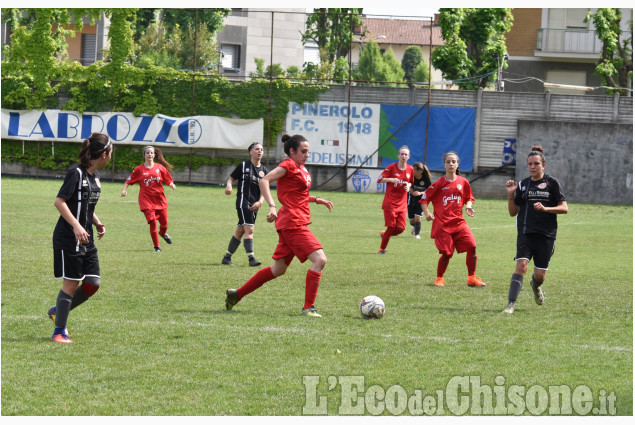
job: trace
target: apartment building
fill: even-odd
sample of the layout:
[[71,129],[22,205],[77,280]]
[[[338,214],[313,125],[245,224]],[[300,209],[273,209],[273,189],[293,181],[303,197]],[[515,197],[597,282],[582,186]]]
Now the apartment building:
[[[514,16],[514,24],[507,36],[507,45],[509,57],[508,68],[503,72],[504,90],[523,92],[545,92],[544,82],[585,87],[597,87],[602,84],[600,78],[595,73],[595,68],[600,56],[602,44],[594,33],[594,26],[592,22],[584,23],[587,13],[597,9],[579,8],[514,8],[512,12]],[[576,94],[605,94],[605,89],[589,91],[554,88],[548,88],[553,93]],[[625,38],[633,37],[626,23],[633,18],[631,9],[623,9],[622,29],[626,31]],[[531,81],[523,77],[534,77]]]

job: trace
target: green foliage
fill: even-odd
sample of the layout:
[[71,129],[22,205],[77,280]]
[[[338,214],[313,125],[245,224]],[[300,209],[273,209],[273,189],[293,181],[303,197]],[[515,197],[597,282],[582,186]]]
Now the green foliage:
[[424,60],[418,64],[414,70],[413,77],[413,81],[418,82],[430,82],[430,72],[428,63]]
[[513,17],[510,8],[440,8],[439,23],[445,44],[434,50],[432,54],[432,64],[443,73],[444,78],[454,80],[471,78],[471,80],[459,84],[459,89],[473,90],[479,87],[487,87],[495,79],[494,75],[490,75],[486,78],[479,77],[496,71],[498,64],[492,56],[496,53],[502,58],[507,51],[505,41],[505,33],[509,31],[513,23]]
[[379,46],[374,40],[371,40],[365,44],[361,53],[358,66],[353,73],[354,79],[359,81],[363,84],[374,85],[382,84],[382,82],[389,82],[391,86],[395,86],[399,82],[403,81],[404,73],[400,63],[397,61],[391,47],[387,52],[382,55]]
[[177,27],[184,28],[194,28],[196,21],[200,25],[204,25],[212,36],[216,34],[224,27],[224,20],[230,13],[232,9],[226,8],[217,8],[215,9],[161,9],[161,18],[170,32]]
[[[66,170],[72,165],[78,163],[79,146],[77,143],[59,142],[55,143],[49,142],[25,142],[13,140],[2,140],[2,163],[20,163],[30,166],[36,166],[44,170]],[[139,146],[125,145],[115,145],[115,150],[111,164],[107,167],[111,169],[114,165],[115,170],[131,171],[144,160]],[[197,170],[204,165],[212,166],[237,164],[244,159],[220,158],[212,158],[201,155],[197,155],[195,151],[191,158],[192,170]],[[182,171],[190,166],[190,153],[183,154],[165,154],[166,160],[172,164],[177,171]],[[40,153],[38,157],[38,144]]]
[[[193,115],[207,115],[248,119],[261,118],[265,120],[265,134],[270,134],[269,143],[273,144],[284,123],[290,102],[315,102],[319,93],[327,90],[326,86],[315,86],[299,84],[292,85],[287,81],[276,80],[271,84],[263,79],[240,83],[231,83],[221,76],[179,71],[167,67],[157,66],[156,62],[169,61],[173,57],[168,49],[157,49],[156,56],[147,55],[137,67],[129,63],[133,53],[133,23],[136,9],[121,9],[105,10],[110,20],[110,60],[85,67],[74,61],[59,61],[53,56],[58,46],[51,32],[52,23],[60,19],[57,9],[36,9],[27,14],[34,17],[27,24],[18,19],[9,21],[15,28],[10,49],[5,49],[7,60],[2,62],[2,107],[8,109],[44,109],[58,107],[58,92],[63,91],[68,98],[60,108],[79,112],[126,111],[136,114],[163,115],[178,117]],[[3,19],[14,19],[16,14],[3,10]],[[284,75],[279,65],[274,65],[274,75]]]
[[419,46],[408,46],[405,51],[402,59],[401,66],[404,72],[404,79],[409,82],[416,81],[422,81],[420,80],[414,80],[414,76],[415,70],[419,64],[423,62],[423,52]]
[[317,44],[321,54],[324,52],[323,62],[333,63],[337,58],[345,57],[349,52],[353,38],[353,33],[352,29],[361,25],[361,18],[362,8],[320,8],[314,10],[307,18],[306,26],[307,30],[302,36],[302,43],[312,40]]
[[624,32],[621,27],[622,16],[621,9],[617,8],[599,8],[594,12],[589,12],[584,22],[592,19],[595,27],[595,33],[603,44],[600,60],[596,65],[596,72],[602,79],[604,85],[616,88],[615,90],[609,90],[609,95],[614,92],[618,92],[623,95],[629,95],[629,90],[625,89],[633,86],[633,65],[632,61],[633,45],[633,21],[629,20],[630,28],[630,38],[624,38]]

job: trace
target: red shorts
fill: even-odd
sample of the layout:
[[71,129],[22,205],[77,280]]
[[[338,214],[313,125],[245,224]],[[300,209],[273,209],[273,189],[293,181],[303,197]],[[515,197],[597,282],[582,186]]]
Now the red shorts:
[[310,254],[315,251],[323,248],[313,233],[309,230],[307,226],[278,230],[279,242],[272,257],[275,261],[284,257],[288,266],[295,255],[301,263],[304,263]]
[[167,220],[167,209],[162,209],[158,210],[152,209],[145,209],[147,210],[142,210],[146,218],[147,223],[151,223],[157,220],[161,222],[166,222]]
[[438,230],[435,236],[435,244],[440,254],[444,254],[448,256],[452,256],[455,249],[459,253],[465,252],[471,249],[475,249],[476,245],[474,237],[470,229],[466,224],[453,233],[446,232],[441,229]]
[[400,229],[405,229],[406,225],[407,210],[398,211],[390,209],[385,209],[384,212],[385,227],[394,227]]

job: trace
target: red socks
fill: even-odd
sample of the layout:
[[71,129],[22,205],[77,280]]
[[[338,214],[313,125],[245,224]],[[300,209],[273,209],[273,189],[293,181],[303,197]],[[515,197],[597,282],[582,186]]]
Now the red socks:
[[304,309],[307,309],[313,306],[317,295],[319,284],[320,279],[322,274],[321,272],[315,272],[309,269],[306,276],[305,299]]
[[475,250],[469,250],[471,251],[467,251],[466,258],[466,264],[468,272],[468,276],[472,276],[475,275],[476,266],[477,262],[477,257],[475,253]]
[[380,248],[380,250],[385,250],[389,242],[390,238],[394,233],[395,229],[394,227],[387,227],[383,234],[381,243]]
[[267,267],[260,270],[255,274],[244,284],[238,289],[238,300],[240,300],[245,296],[254,291],[260,287],[265,283],[275,278],[275,277],[271,270],[271,267]]
[[443,253],[439,259],[437,269],[437,277],[443,277],[444,274],[447,268],[451,257],[444,254]]

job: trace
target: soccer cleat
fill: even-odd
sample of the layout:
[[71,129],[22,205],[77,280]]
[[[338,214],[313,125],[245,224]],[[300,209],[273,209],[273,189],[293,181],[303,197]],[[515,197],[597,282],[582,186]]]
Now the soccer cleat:
[[302,315],[312,317],[322,317],[316,310],[313,305],[310,308],[306,309],[302,309],[301,314]]
[[161,252],[161,251],[160,247],[156,246],[154,248],[154,252],[157,253],[157,252]]
[[61,332],[54,332],[51,338],[51,341],[59,343],[72,343],[72,341],[68,335],[67,329],[66,328]]
[[435,279],[434,286],[438,286],[441,287],[445,286],[446,281],[442,278],[444,277],[438,277]]
[[50,319],[55,323],[56,310],[56,306],[54,305],[49,309],[47,313]]
[[380,249],[377,253],[377,254],[384,255],[386,254],[386,250],[382,250]]
[[249,266],[254,267],[261,265],[261,262],[257,260],[254,256],[250,256],[249,259]]
[[533,278],[530,282],[534,295],[534,299],[537,305],[542,305],[544,301],[544,295],[542,290],[540,286],[535,286],[534,283]]
[[385,235],[385,230],[381,230],[383,231],[380,231],[380,235],[383,239],[384,233]]
[[233,266],[234,265],[232,261],[231,260],[231,256],[229,256],[227,254],[223,257],[222,261],[222,264],[227,265]]
[[470,276],[468,276],[467,283],[468,286],[475,287],[479,287],[486,286],[486,285],[482,280],[481,278],[474,275]]
[[231,310],[238,302],[238,289],[227,289],[226,294],[227,295],[225,303],[226,307],[227,310]]
[[161,236],[165,241],[166,243],[171,244],[172,244],[172,240],[170,236],[166,233],[165,235],[161,235]]
[[421,237],[422,236],[418,235],[413,236],[416,238],[414,239],[421,239]]
[[510,301],[507,306],[504,310],[503,313],[510,314],[514,313],[515,307],[515,302],[511,301]]

